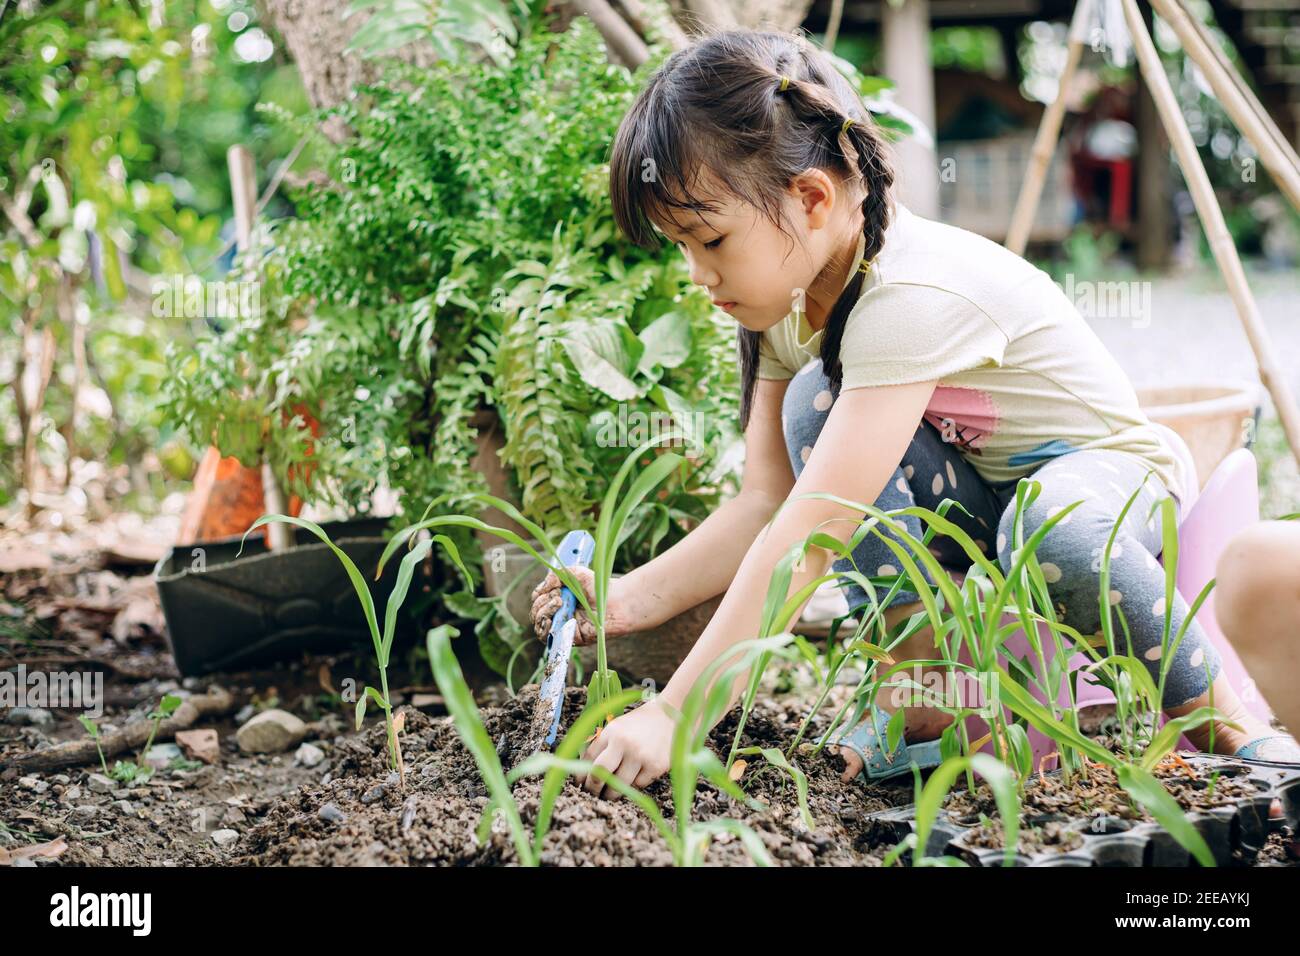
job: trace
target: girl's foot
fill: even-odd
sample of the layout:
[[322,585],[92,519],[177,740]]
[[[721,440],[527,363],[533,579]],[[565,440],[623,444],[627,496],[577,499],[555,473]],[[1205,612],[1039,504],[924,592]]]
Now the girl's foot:
[[1201,751],[1232,756],[1251,743],[1255,745],[1251,757],[1259,760],[1300,763],[1300,744],[1291,736],[1274,729],[1264,721],[1249,715],[1239,716],[1233,720],[1243,728],[1239,731],[1216,721],[1214,728],[1213,750],[1210,749],[1210,728],[1207,724],[1186,733],[1189,741]]
[[[951,722],[951,716],[931,708],[909,707],[905,709],[903,741],[909,744],[925,742],[937,739]],[[845,769],[840,779],[846,783],[853,781],[861,772],[864,766],[861,757],[851,747],[842,746],[833,748],[844,759]],[[888,708],[881,707],[888,712]]]

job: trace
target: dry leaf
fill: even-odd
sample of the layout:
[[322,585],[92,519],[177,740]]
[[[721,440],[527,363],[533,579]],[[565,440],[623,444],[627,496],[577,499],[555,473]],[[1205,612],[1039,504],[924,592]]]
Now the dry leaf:
[[742,759],[738,759],[732,765],[728,773],[729,778],[734,782],[740,780],[747,766],[747,762]]
[[12,850],[0,848],[0,865],[8,866],[18,859],[36,857],[56,858],[68,849],[63,836],[60,836],[54,840],[44,843]]
[[393,730],[395,735],[401,733],[404,728],[406,713],[401,711],[393,720]]

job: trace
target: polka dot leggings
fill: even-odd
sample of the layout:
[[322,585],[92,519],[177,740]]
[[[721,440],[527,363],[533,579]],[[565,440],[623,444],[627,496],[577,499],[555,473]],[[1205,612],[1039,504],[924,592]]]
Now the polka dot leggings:
[[[1122,452],[1088,449],[1047,460],[1031,474],[1043,486],[1039,497],[1025,511],[1022,531],[1025,541],[1049,518],[1075,501],[1083,501],[1047,534],[1036,551],[1059,619],[1104,648],[1099,602],[1099,579],[1103,551],[1122,507],[1150,469],[1140,458]],[[923,420],[905,454],[874,505],[885,511],[918,505],[935,511],[945,497],[958,501],[973,517],[952,508],[946,516],[968,533],[989,558],[995,553],[1004,572],[1010,569],[1016,481],[988,484],[930,422]],[[1159,512],[1148,521],[1153,504],[1169,495],[1162,482],[1152,473],[1126,517],[1111,551],[1109,601],[1124,612],[1136,653],[1159,685],[1165,605],[1164,570],[1157,559],[1162,547]],[[795,476],[801,474],[836,398],[817,358],[792,378],[783,401],[782,426]],[[1218,653],[1197,621],[1192,622],[1177,649],[1165,680],[1164,707],[1175,707],[1204,695],[1221,667]],[[901,572],[896,555],[874,534],[868,534],[853,553],[854,564],[843,558],[833,565],[837,571],[857,569],[869,578]],[[943,566],[966,571],[971,561],[951,537],[936,534],[929,548]],[[1170,629],[1171,644],[1190,609],[1182,597],[1175,593]],[[851,609],[870,601],[857,583],[844,588]],[[1118,613],[1111,618],[1116,650],[1123,653],[1127,644]],[[918,602],[917,592],[901,588],[887,606]],[[919,519],[909,516],[900,519],[911,535],[921,540],[924,530]],[[882,603],[889,587],[876,586],[875,598]]]

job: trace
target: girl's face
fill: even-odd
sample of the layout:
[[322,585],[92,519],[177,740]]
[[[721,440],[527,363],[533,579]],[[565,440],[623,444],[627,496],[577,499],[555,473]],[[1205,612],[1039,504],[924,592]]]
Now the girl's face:
[[[794,242],[756,208],[716,188],[706,194],[718,204],[718,212],[708,212],[706,218],[696,211],[684,211],[685,220],[663,226],[662,231],[681,249],[688,263],[691,281],[707,290],[715,304],[729,312],[745,329],[760,332],[778,323],[797,307],[816,315],[825,301],[828,311],[843,283],[826,269],[834,259],[833,272],[846,247],[851,259],[862,227],[860,207],[849,205],[843,189],[822,170],[813,168],[797,177],[783,197],[784,214],[793,227]],[[826,292],[835,291],[826,302]]]

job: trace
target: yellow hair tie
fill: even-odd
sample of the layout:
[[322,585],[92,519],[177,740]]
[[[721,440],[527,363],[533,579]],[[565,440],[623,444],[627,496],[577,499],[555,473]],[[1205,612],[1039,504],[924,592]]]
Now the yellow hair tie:
[[872,266],[872,261],[864,258],[860,262],[858,271],[862,272],[864,274],[869,274]]
[[789,87],[790,79],[787,75],[782,75],[780,79],[780,84],[779,91],[782,92],[786,91]]
[[844,121],[841,128],[841,136],[847,131],[849,127],[855,124],[857,122],[853,118],[849,118]]

